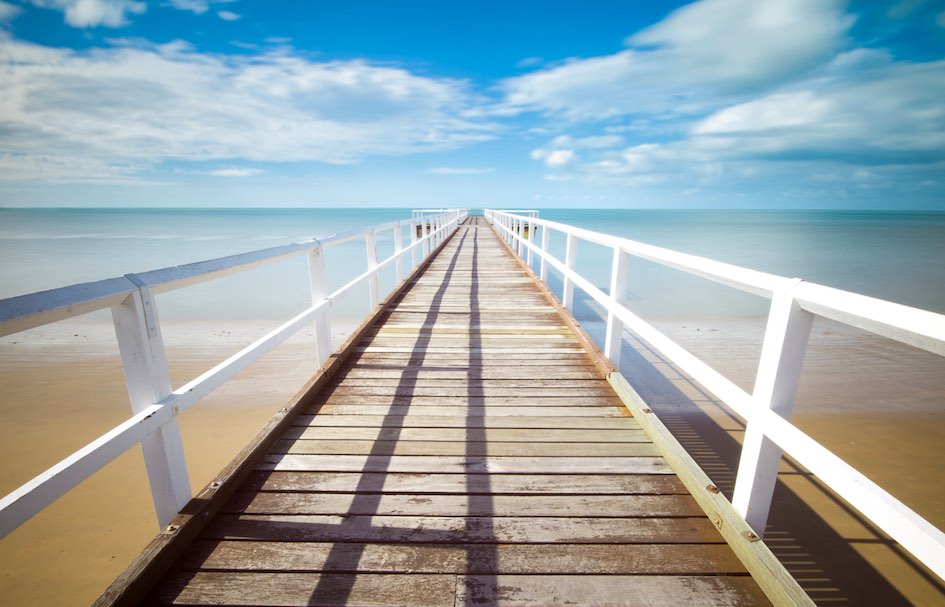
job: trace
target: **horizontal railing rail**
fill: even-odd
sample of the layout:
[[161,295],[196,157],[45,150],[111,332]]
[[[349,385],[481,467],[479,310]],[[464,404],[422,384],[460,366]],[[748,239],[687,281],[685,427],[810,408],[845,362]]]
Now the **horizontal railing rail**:
[[[939,355],[945,355],[945,315],[939,314],[791,278],[782,277],[535,217],[506,211],[486,210],[484,216],[519,257],[532,267],[535,255],[539,257],[539,278],[547,283],[550,267],[562,275],[562,305],[573,310],[575,287],[580,288],[607,313],[604,353],[618,371],[624,330],[628,328],[745,419],[746,426],[732,504],[752,529],[762,536],[766,524],[782,452],[792,457],[938,575],[945,580],[945,534],[858,471],[789,422],[814,317],[819,316],[863,329]],[[641,258],[763,297],[771,300],[754,390],[750,394],[630,310],[626,298],[630,258]],[[610,248],[613,252],[609,293],[605,292],[575,270],[578,239]],[[549,252],[550,233],[557,232],[566,238],[564,259],[557,258]],[[536,226],[541,228],[541,242],[536,242]]]
[[[371,313],[380,303],[379,273],[393,266],[398,287],[405,278],[406,263],[416,269],[459,225],[468,214],[464,209],[443,209],[408,220],[391,222],[276,247],[201,262],[39,292],[0,301],[0,337],[103,309],[111,309],[133,416],[1,499],[0,500],[0,538],[6,535],[137,443],[141,444],[159,526],[165,527],[192,497],[176,416],[303,328],[314,322],[317,365],[325,364],[333,350],[329,309],[335,301],[367,283]],[[171,388],[155,295],[269,264],[307,253],[312,305],[224,361],[175,390]],[[357,239],[364,239],[367,253],[367,270],[332,292],[327,291],[324,250]],[[394,252],[384,260],[377,260],[377,234],[390,230],[393,234]],[[409,226],[409,244],[404,246],[403,227]]]

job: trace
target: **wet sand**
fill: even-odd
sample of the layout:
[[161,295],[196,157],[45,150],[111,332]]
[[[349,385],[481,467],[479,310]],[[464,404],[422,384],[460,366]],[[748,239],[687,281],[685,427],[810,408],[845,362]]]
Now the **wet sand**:
[[[819,321],[815,326],[794,419],[800,427],[939,527],[945,527],[945,365],[943,359]],[[0,491],[6,493],[123,420],[129,415],[121,370],[110,326],[92,324],[70,328],[55,327],[0,339]],[[0,595],[8,605],[88,605],[157,532],[140,453],[134,448],[0,542]],[[817,602],[826,605],[945,605],[945,587],[791,462],[786,460],[765,539]],[[194,491],[204,486],[310,375],[313,355],[310,332],[282,346],[182,416],[181,423]],[[724,492],[730,497],[744,424],[642,344],[633,341],[624,351],[623,371]],[[762,321],[660,319],[659,326],[746,389],[751,389],[761,342]],[[266,331],[262,325],[244,324],[235,329],[192,325],[164,326],[174,386],[189,380]]]

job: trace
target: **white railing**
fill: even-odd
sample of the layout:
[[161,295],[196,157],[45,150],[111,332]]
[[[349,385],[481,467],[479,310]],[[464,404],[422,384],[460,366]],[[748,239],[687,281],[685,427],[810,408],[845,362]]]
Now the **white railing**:
[[[454,231],[467,214],[465,210],[449,209],[417,219],[392,222],[286,245],[213,260],[61,288],[0,301],[0,337],[101,309],[111,308],[133,416],[14,491],[0,499],[0,538],[7,534],[134,445],[141,444],[159,525],[165,527],[192,497],[176,416],[310,323],[314,323],[318,366],[325,363],[333,351],[329,311],[333,302],[361,285],[368,284],[370,311],[376,310],[382,296],[379,290],[379,272],[394,265],[398,286],[405,278],[405,257],[414,269]],[[247,270],[302,254],[308,255],[312,305],[246,348],[177,389],[172,391],[155,299],[157,294]],[[332,293],[327,292],[324,250],[357,239],[364,239],[367,252],[367,270]],[[381,261],[377,260],[377,234],[389,230],[393,230],[394,254]],[[403,246],[403,228],[409,225],[409,245]]]
[[[935,313],[806,282],[760,272],[530,216],[487,210],[484,214],[513,250],[531,266],[533,255],[539,255],[539,278],[547,283],[549,267],[559,271],[563,278],[562,305],[572,310],[576,285],[607,311],[604,353],[618,370],[624,328],[637,334],[746,420],[746,427],[732,503],[752,529],[761,535],[766,524],[782,452],[788,454],[945,580],[945,534],[789,422],[814,316],[818,315],[945,356],[945,315]],[[628,265],[631,257],[642,258],[770,299],[770,307],[754,390],[748,393],[628,309],[625,299],[628,283]],[[578,239],[613,249],[609,295],[575,271]],[[548,252],[551,231],[561,233],[566,239],[564,261]],[[535,244],[535,226],[541,226],[541,243]]]

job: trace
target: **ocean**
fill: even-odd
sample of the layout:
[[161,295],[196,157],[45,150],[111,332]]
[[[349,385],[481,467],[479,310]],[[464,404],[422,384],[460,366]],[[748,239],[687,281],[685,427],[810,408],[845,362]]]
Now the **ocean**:
[[[541,217],[784,276],[799,278],[945,314],[945,213],[774,211],[701,211],[545,209]],[[0,209],[0,298],[239,253],[408,217],[410,209]],[[307,306],[309,286],[304,256],[267,267],[159,296],[162,317],[174,320],[227,319],[285,319]],[[641,260],[631,262],[629,299],[631,308],[645,317],[728,316],[761,316],[767,312],[766,300]],[[339,287],[365,268],[364,244],[353,241],[327,253],[329,287]],[[576,265],[597,285],[606,288],[609,283],[610,251],[580,242]],[[366,295],[354,294],[351,302],[336,306],[334,313],[348,322],[366,314]],[[390,231],[379,237],[378,248],[382,257],[394,250]],[[576,311],[579,318],[593,322],[596,311],[584,300]],[[551,250],[563,257],[564,237],[552,233]],[[382,278],[382,287],[393,286],[392,270]],[[560,279],[552,279],[552,286],[560,291]]]

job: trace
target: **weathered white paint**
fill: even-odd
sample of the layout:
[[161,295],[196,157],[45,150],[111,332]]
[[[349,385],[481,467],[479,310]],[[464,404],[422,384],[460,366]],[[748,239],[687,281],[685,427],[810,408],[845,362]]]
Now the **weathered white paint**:
[[[164,400],[171,392],[171,385],[155,301],[150,289],[141,283],[138,290],[130,295],[122,304],[111,307],[132,412],[137,414]],[[190,486],[179,427],[176,420],[177,410],[172,409],[174,416],[157,431],[141,440],[141,446],[159,525],[165,526],[190,499]]]
[[[432,241],[442,242],[467,215],[465,210],[451,209],[427,217],[424,238],[416,238],[416,222],[392,222],[286,245],[223,258],[52,290],[0,301],[0,335],[6,335],[105,308],[111,308],[133,414],[130,419],[0,499],[0,538],[8,533],[137,443],[142,445],[159,522],[164,526],[190,498],[189,484],[176,416],[310,323],[315,322],[319,364],[331,354],[331,327],[327,312],[333,301],[364,282],[377,284],[378,273],[393,264],[402,268],[403,258],[408,255],[416,265],[430,254]],[[208,371],[172,392],[154,295],[306,253],[309,257],[312,306]],[[363,237],[368,247],[368,270],[334,293],[326,294],[326,270],[323,255],[326,248]],[[395,253],[381,262],[370,252],[377,233],[387,230],[402,231],[404,224],[411,229],[411,244],[404,248],[395,244]],[[373,309],[381,293],[372,293]],[[431,232],[431,223],[441,227]]]
[[[764,273],[549,221],[531,218],[544,232],[540,248],[511,229],[513,219],[508,212],[486,210],[484,215],[515,251],[522,247],[539,258],[541,280],[546,281],[549,266],[562,273],[565,283],[582,289],[607,311],[608,333],[604,351],[616,365],[620,345],[615,343],[618,321],[748,421],[733,504],[753,529],[763,533],[782,451],[791,456],[945,580],[945,534],[790,423],[789,419],[815,314],[945,356],[945,315],[935,313],[803,281]],[[604,293],[573,270],[571,239],[580,239],[613,248],[616,267],[624,263],[618,258],[624,254],[648,260],[773,300],[753,394],[749,394],[629,310],[626,303]],[[565,261],[556,259],[548,251],[548,234],[552,229],[568,237]],[[610,294],[618,293],[619,279],[612,275]],[[573,301],[566,287],[563,304]]]

